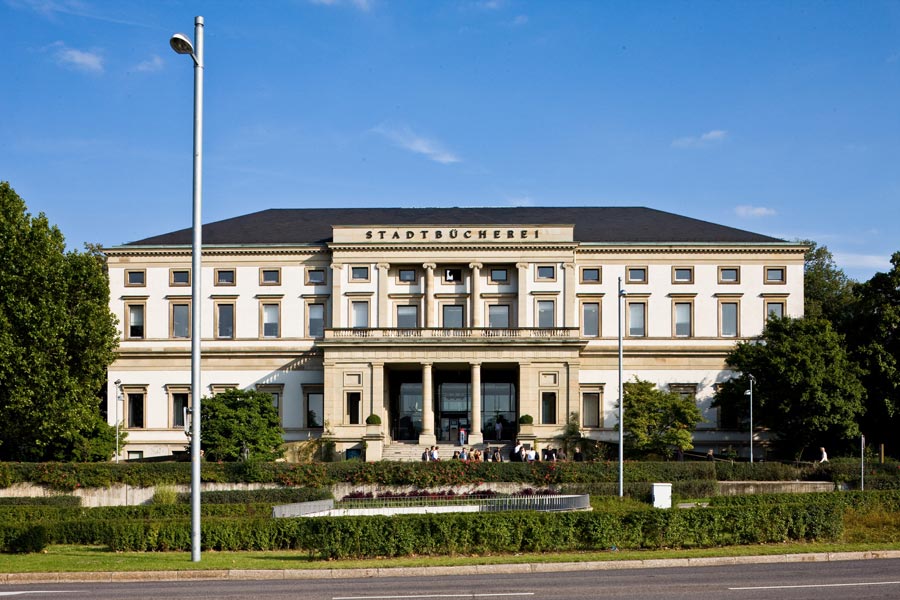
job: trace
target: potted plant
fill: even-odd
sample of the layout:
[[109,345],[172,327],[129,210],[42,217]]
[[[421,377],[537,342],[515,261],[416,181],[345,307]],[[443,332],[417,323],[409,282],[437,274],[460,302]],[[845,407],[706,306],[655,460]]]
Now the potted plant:
[[518,418],[519,426],[519,430],[520,434],[524,434],[528,435],[533,434],[533,417],[528,414],[523,414]]
[[365,420],[366,424],[367,434],[379,434],[381,431],[381,424],[382,422],[380,416],[376,414],[371,414]]

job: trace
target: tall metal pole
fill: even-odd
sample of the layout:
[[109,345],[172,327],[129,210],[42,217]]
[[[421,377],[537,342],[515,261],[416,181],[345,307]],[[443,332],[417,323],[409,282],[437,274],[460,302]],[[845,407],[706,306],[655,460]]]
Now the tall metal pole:
[[618,414],[619,432],[619,485],[618,489],[620,498],[624,496],[624,398],[623,392],[624,388],[623,381],[623,317],[622,302],[625,295],[625,292],[622,286],[622,278],[618,277],[618,294],[617,298],[618,310],[618,386],[619,408]]
[[754,435],[753,424],[753,386],[756,378],[751,374],[749,375],[750,389],[749,399],[750,403],[749,421],[750,419],[749,428],[750,429],[749,436],[749,461],[752,465],[754,461],[753,450]]
[[860,452],[861,460],[861,471],[860,490],[864,492],[865,468],[865,437],[863,434],[861,437],[861,448]]

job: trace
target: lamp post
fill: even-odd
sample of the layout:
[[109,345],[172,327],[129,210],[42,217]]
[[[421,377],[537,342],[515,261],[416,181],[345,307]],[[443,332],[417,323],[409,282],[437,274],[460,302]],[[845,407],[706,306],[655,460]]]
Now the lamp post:
[[619,407],[618,415],[619,431],[619,471],[618,475],[619,479],[619,484],[618,489],[620,498],[624,496],[624,398],[623,389],[624,391],[623,379],[623,317],[622,302],[626,295],[622,285],[622,278],[618,277],[618,294],[617,298],[618,318],[618,385]]
[[752,374],[748,374],[750,388],[745,393],[745,395],[749,396],[749,461],[751,465],[754,462],[753,453],[754,429],[753,431],[753,386],[755,382],[755,378]]
[[201,333],[200,303],[202,275],[201,270],[202,238],[201,209],[202,187],[202,117],[204,61],[203,50],[204,18],[198,15],[195,19],[194,43],[185,34],[175,33],[170,40],[170,45],[176,53],[190,55],[194,63],[194,119],[193,156],[192,281],[191,312],[191,397],[192,401],[191,474],[192,531],[191,536],[192,562],[199,562],[201,543],[200,514],[200,414],[201,378],[200,367],[201,353],[200,349]]
[[117,379],[114,383],[116,391],[115,407],[116,429],[116,451],[115,462],[119,464],[120,446],[120,403],[122,399],[121,379]]

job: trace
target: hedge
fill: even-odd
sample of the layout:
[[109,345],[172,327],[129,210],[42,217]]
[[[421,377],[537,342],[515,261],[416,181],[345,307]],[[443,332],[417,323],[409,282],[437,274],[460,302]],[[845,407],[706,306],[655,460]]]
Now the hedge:
[[[201,492],[201,505],[218,504],[261,503],[277,504],[294,503],[329,499],[333,497],[329,490],[317,488],[272,488],[270,489],[248,490],[232,490]],[[178,503],[186,504],[190,503],[191,493],[180,493],[175,497]]]
[[877,509],[881,509],[890,512],[900,512],[900,491],[851,491],[849,492],[826,492],[799,494],[763,494],[739,496],[723,496],[713,497],[710,501],[710,506],[721,507],[749,507],[765,505],[801,504],[805,506],[821,506],[833,510],[853,509],[864,512]]
[[69,507],[77,507],[81,506],[81,497],[70,495],[56,495],[54,496],[28,497],[0,497],[0,507],[11,506],[46,506]]

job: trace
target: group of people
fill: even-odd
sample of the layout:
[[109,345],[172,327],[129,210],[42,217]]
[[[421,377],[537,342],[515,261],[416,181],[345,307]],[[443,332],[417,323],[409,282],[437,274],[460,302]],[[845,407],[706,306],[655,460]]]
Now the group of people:
[[[490,447],[483,452],[480,449],[463,447],[459,450],[453,452],[452,459],[457,460],[477,462],[503,462],[503,458],[499,447],[491,449]],[[422,453],[422,462],[440,461],[439,446],[431,446]]]
[[[562,448],[549,447],[538,453],[534,447],[517,442],[509,454],[508,461],[513,462],[532,462],[544,461],[553,462],[566,460],[566,455]],[[459,450],[454,451],[451,459],[456,460],[476,462],[504,462],[504,458],[501,452],[501,447],[488,448],[483,452],[476,448],[468,448],[464,446]],[[439,448],[436,444],[427,448],[423,451],[421,459],[423,462],[440,461]],[[579,447],[575,447],[572,459],[576,462],[584,462],[584,455]]]
[[[557,449],[551,446],[538,453],[536,449],[532,446],[527,446],[518,442],[510,453],[510,461],[515,462],[531,462],[544,461],[553,462],[565,460],[566,456],[562,448]],[[576,456],[575,460],[579,460],[577,456],[581,455],[582,461],[584,456],[580,454],[580,448],[576,448]]]

